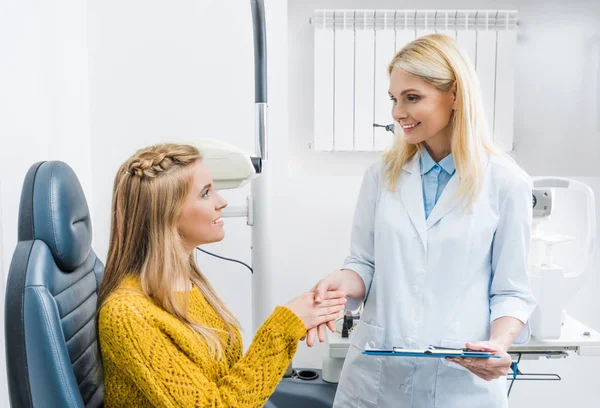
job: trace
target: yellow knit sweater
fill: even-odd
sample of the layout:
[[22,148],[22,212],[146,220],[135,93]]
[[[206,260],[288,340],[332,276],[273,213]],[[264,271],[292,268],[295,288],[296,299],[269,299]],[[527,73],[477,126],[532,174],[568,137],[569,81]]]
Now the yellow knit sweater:
[[[239,408],[262,407],[277,385],[296,351],[299,339],[307,333],[303,323],[292,311],[284,307],[277,307],[271,315],[259,329],[246,355],[242,357],[242,342],[238,331],[225,349],[221,360],[210,356],[208,345],[186,326],[170,314],[154,304],[150,299],[141,294],[139,280],[127,279],[110,295],[99,313],[99,339],[101,347],[105,380],[105,407],[234,407]],[[197,322],[205,326],[225,330],[225,325],[195,286],[190,292],[189,303],[189,315]]]

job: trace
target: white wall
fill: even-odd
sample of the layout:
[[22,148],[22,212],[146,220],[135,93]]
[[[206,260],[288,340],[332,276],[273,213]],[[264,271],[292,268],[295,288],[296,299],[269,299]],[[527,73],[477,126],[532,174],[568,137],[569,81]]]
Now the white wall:
[[4,285],[13,251],[16,245],[18,209],[22,183],[26,172],[33,163],[42,160],[62,160],[68,162],[77,172],[88,198],[93,197],[89,163],[90,151],[88,108],[88,85],[86,31],[86,4],[77,0],[5,0],[0,7],[0,125],[0,183],[2,187],[0,202],[0,212],[3,216],[0,232],[4,258],[0,264],[2,275],[0,287],[1,302],[0,399],[0,406],[8,406],[8,398],[5,386],[4,335]]
[[[0,271],[2,274],[0,277],[0,300],[4,299],[6,287],[6,283],[4,277],[5,265],[8,265],[8,259],[5,259],[5,251],[3,239],[3,218],[1,201],[2,199],[2,186],[0,181]],[[8,406],[7,381],[5,356],[4,358],[0,358],[0,402],[3,406]],[[1,327],[0,332],[2,336],[0,339],[0,351],[4,351],[5,347],[4,332],[4,302],[2,301],[0,305],[0,323]]]
[[[294,261],[292,270],[298,283],[308,280],[316,282],[321,275],[339,266],[347,252],[351,219],[362,172],[377,156],[369,153],[331,154],[313,151],[308,147],[312,140],[312,62],[312,27],[308,21],[314,9],[512,9],[519,10],[518,65],[516,69],[515,158],[531,176],[558,175],[582,180],[593,188],[597,198],[596,212],[600,215],[600,136],[598,95],[600,34],[600,2],[591,0],[569,3],[556,0],[456,0],[450,3],[433,0],[405,1],[381,0],[288,0],[289,119],[290,164],[289,165],[290,184],[311,183],[310,196],[289,193],[290,212],[298,214],[304,212],[313,215],[301,220],[288,220],[296,232],[298,245],[290,245],[287,256]],[[558,372],[564,379],[558,383],[517,383],[512,391],[511,406],[518,407],[534,406],[544,407],[585,406],[600,399],[600,380],[595,372],[600,359],[573,356],[564,361],[524,362],[522,369],[528,372]],[[600,290],[600,245],[597,244],[596,258],[591,265],[587,283],[568,306],[568,313],[600,331],[600,301],[596,295]],[[319,366],[322,347],[318,354],[302,348],[295,359],[302,365]],[[291,288],[284,290],[286,294],[291,295]]]

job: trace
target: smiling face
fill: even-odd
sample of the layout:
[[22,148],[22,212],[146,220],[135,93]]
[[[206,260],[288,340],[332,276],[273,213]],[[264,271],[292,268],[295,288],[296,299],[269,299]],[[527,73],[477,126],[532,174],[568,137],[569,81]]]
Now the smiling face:
[[390,82],[389,95],[393,102],[392,115],[395,121],[401,125],[404,132],[406,141],[411,144],[425,143],[430,148],[434,146],[438,148],[445,146],[449,149],[452,127],[451,119],[455,104],[455,91],[441,91],[431,84],[416,76],[399,69],[393,69],[390,76]]
[[224,237],[224,232],[222,216],[222,211],[228,204],[214,188],[212,178],[208,169],[202,161],[197,161],[194,165],[192,184],[189,192],[182,207],[180,216],[177,223],[177,228],[180,235],[184,241],[185,248],[191,253],[196,246],[204,244],[221,241]]

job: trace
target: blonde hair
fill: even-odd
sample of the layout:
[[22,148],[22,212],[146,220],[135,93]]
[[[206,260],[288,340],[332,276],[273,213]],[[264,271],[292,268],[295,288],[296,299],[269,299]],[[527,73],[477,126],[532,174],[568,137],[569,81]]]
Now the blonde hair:
[[202,159],[200,152],[191,145],[161,144],[139,150],[119,168],[114,181],[109,247],[104,276],[98,295],[98,311],[109,296],[127,276],[139,276],[143,293],[159,306],[174,316],[207,341],[212,356],[222,357],[223,343],[216,334],[217,329],[203,326],[191,319],[188,314],[189,290],[183,291],[183,300],[177,286],[180,282],[192,282],[201,292],[225,324],[230,338],[239,327],[239,323],[218,297],[209,282],[196,265],[193,255],[187,256],[177,228],[177,222],[193,181],[194,165]]
[[[472,64],[453,38],[440,34],[432,34],[417,39],[403,47],[394,57],[388,66],[388,75],[399,69],[416,76],[444,92],[450,92],[456,82],[456,106],[451,119],[452,134],[451,149],[459,181],[458,195],[466,208],[476,199],[480,191],[484,174],[486,153],[508,156],[495,145],[488,131],[488,126],[481,96],[479,82]],[[385,170],[384,179],[388,189],[395,190],[398,179],[405,164],[421,151],[422,147],[407,142],[401,127],[396,123],[396,135],[393,145],[383,156]]]

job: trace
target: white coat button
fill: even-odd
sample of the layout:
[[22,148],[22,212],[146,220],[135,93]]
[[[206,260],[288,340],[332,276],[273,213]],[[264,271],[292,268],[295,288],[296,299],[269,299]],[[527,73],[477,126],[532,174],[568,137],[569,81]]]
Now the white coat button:
[[416,293],[415,294],[419,292],[419,288],[416,286],[412,286],[411,289],[412,293]]
[[407,392],[407,388],[403,383],[399,388],[401,392],[405,393]]

